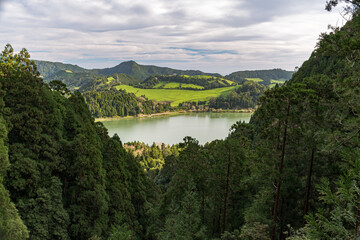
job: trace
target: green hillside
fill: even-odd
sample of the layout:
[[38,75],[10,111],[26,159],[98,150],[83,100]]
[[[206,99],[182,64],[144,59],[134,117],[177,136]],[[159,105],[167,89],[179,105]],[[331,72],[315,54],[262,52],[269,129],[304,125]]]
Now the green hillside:
[[196,75],[192,76],[186,75],[153,75],[142,82],[138,87],[145,88],[167,88],[190,89],[210,89],[238,85],[233,81],[229,80],[222,77],[217,77],[206,75]]
[[179,75],[207,75],[221,77],[221,75],[216,73],[205,73],[201,71],[195,70],[179,70],[165,67],[161,67],[150,65],[141,65],[133,61],[126,61],[128,62],[123,62],[115,67],[102,69],[98,69],[92,70],[100,74],[107,75],[111,75],[117,73],[124,73],[137,78],[144,80],[149,77],[153,75],[170,75],[174,74]]
[[74,90],[78,90],[81,92],[92,90],[97,90],[110,89],[112,86],[120,84],[138,84],[141,80],[125,74],[116,74],[109,76],[104,76],[96,73],[90,72],[74,72],[67,70],[61,70],[56,73],[51,75],[46,78],[44,78],[44,82],[49,83],[50,81],[57,80],[61,81],[66,84],[69,89],[73,91]]
[[288,71],[280,69],[274,69],[270,70],[263,70],[243,71],[237,71],[225,76],[226,78],[240,83],[246,80],[252,80],[260,82],[260,83],[265,85],[269,85],[271,84],[271,80],[289,80],[294,72],[292,71]]
[[65,70],[63,71],[80,72],[88,72],[89,70],[83,68],[76,65],[69,64],[65,64],[60,62],[55,62],[45,61],[35,60],[35,63],[37,67],[37,69],[40,73],[43,78],[45,79],[50,76],[60,71]]

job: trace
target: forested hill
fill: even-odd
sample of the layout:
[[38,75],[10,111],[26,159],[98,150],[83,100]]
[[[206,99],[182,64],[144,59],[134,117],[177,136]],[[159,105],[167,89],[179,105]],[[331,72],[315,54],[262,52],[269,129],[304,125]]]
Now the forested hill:
[[46,82],[49,78],[53,79],[52,75],[54,75],[61,71],[64,71],[68,73],[86,73],[99,74],[108,76],[116,74],[125,74],[141,80],[143,80],[153,75],[174,75],[172,74],[181,75],[205,75],[217,77],[221,77],[221,75],[216,73],[205,73],[201,71],[197,70],[181,70],[164,67],[160,67],[151,65],[141,65],[133,61],[123,62],[116,66],[110,68],[98,69],[87,69],[80,67],[76,65],[60,63],[61,62],[55,62],[35,60],[38,70]]
[[116,74],[105,76],[90,71],[82,72],[74,72],[67,70],[61,70],[51,75],[46,78],[43,78],[44,82],[48,83],[54,80],[58,80],[62,82],[67,85],[67,86],[71,91],[78,90],[82,92],[93,90],[102,90],[109,89],[113,86],[121,84],[131,85],[140,84],[141,80],[126,74]]
[[212,76],[221,77],[221,75],[216,73],[205,73],[201,71],[197,70],[179,70],[165,67],[161,67],[150,65],[141,65],[133,61],[128,61],[120,64],[114,67],[110,68],[101,69],[93,70],[99,73],[105,75],[110,75],[116,73],[124,73],[137,78],[144,80],[149,77],[153,75],[170,75],[174,74],[179,75],[207,75]]
[[78,65],[66,64],[59,62],[55,62],[45,61],[35,60],[35,64],[37,65],[38,70],[43,78],[46,79],[50,76],[60,71],[77,72],[87,72],[90,70],[77,66]]
[[271,82],[271,80],[289,80],[294,72],[280,69],[273,69],[271,70],[258,70],[248,71],[250,70],[244,71],[237,71],[225,76],[227,78],[231,80],[233,80],[240,83],[246,81],[248,77],[249,78],[258,79],[256,78],[263,80],[265,85],[269,85]]

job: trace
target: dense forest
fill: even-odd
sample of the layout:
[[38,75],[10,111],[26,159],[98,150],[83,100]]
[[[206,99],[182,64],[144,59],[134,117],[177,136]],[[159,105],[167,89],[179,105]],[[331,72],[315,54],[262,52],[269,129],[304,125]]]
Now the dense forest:
[[0,206],[0,233],[2,239],[41,239],[131,239],[144,239],[147,235],[148,211],[157,197],[157,188],[145,175],[142,169],[133,156],[125,151],[118,136],[110,137],[101,123],[95,123],[80,92],[64,97],[63,92],[51,90],[41,79],[34,63],[29,60],[29,54],[24,50],[15,55],[12,48],[9,44],[0,56],[1,96],[2,94],[0,122],[1,132],[0,138],[1,158],[0,198],[3,202]]
[[209,108],[220,109],[234,109],[251,108],[255,108],[258,100],[264,93],[267,89],[265,86],[251,81],[246,81],[236,89],[231,92],[225,97],[221,96],[217,98],[210,99],[209,104]]
[[[258,101],[259,106],[249,123],[238,122],[232,126],[226,139],[200,145],[196,139],[188,137],[175,146],[157,145],[148,146],[137,142],[123,145],[119,136],[109,137],[106,128],[100,123],[95,123],[82,95],[78,92],[72,93],[65,91],[62,84],[45,84],[25,49],[16,55],[8,44],[0,56],[0,165],[0,238],[5,239],[65,239],[94,240],[105,239],[194,240],[307,239],[359,239],[360,207],[360,46],[360,1],[347,1],[346,13],[352,17],[343,28],[333,28],[332,32],[321,35],[315,51],[286,84],[267,90]],[[326,3],[329,11],[338,4],[337,0]],[[257,86],[254,91],[263,91]]]
[[128,116],[136,116],[140,114],[147,114],[164,112],[168,111],[173,110],[170,103],[162,102],[158,102],[149,100],[145,97],[137,97],[132,93],[126,93],[125,91],[112,89],[107,91],[91,91],[83,93],[84,99],[88,106],[92,116],[99,118],[99,117]]

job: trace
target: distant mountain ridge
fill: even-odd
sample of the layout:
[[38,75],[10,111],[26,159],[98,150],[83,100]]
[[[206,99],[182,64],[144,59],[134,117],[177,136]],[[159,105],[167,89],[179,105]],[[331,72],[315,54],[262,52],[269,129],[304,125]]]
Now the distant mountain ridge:
[[36,65],[37,65],[38,70],[43,78],[45,79],[58,72],[63,70],[64,71],[66,70],[74,72],[89,72],[90,70],[80,67],[76,65],[71,64],[67,64],[59,62],[54,62],[38,60],[34,60]]
[[153,75],[170,75],[174,74],[179,75],[187,75],[191,76],[196,75],[206,75],[218,77],[221,77],[221,75],[217,73],[205,73],[201,71],[197,70],[179,70],[166,67],[160,67],[152,65],[141,65],[133,61],[126,61],[128,62],[123,62],[116,66],[111,68],[99,69],[93,69],[98,73],[104,75],[109,75],[117,73],[123,73],[144,80],[149,77]]
[[110,68],[98,69],[87,69],[80,67],[76,65],[69,64],[65,64],[60,62],[54,62],[38,60],[34,60],[37,66],[39,71],[45,80],[54,74],[62,70],[80,73],[78,72],[89,72],[97,74],[105,75],[122,74],[126,74],[139,79],[144,80],[149,77],[153,75],[174,75],[172,74],[181,75],[187,75],[191,76],[196,75],[205,75],[217,77],[222,77],[222,75],[215,73],[206,73],[199,70],[182,70],[174,69],[166,67],[160,67],[153,65],[141,65],[133,61],[129,61],[123,62],[115,66]]
[[87,69],[71,64],[66,64],[59,62],[55,62],[35,60],[35,62],[41,75],[46,83],[48,83],[53,80],[59,80],[63,82],[68,86],[70,90],[78,90],[82,92],[91,89],[95,89],[101,86],[101,88],[109,88],[114,85],[118,84],[137,85],[150,77],[157,75],[168,76],[174,75],[195,76],[205,76],[223,78],[234,81],[238,83],[242,83],[248,80],[257,80],[260,84],[268,86],[274,85],[277,80],[281,80],[279,84],[280,84],[291,78],[293,72],[280,69],[264,70],[242,71],[234,72],[224,77],[220,74],[216,73],[206,73],[199,70],[181,70],[151,65],[141,65],[133,61],[127,61],[110,68],[98,69]]

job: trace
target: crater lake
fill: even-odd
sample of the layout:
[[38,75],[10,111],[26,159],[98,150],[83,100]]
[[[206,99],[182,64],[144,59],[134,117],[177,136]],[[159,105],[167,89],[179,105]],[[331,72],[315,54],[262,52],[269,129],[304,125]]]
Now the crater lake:
[[183,142],[183,137],[190,136],[198,140],[201,145],[216,139],[223,139],[228,136],[229,131],[232,125],[238,121],[242,121],[249,122],[252,113],[223,113],[201,112],[199,113],[190,113],[175,115],[164,115],[148,117],[134,118],[127,118],[108,120],[102,122],[108,130],[110,137],[117,133],[123,143],[135,141],[143,142],[150,145],[155,142],[156,143],[175,144]]

